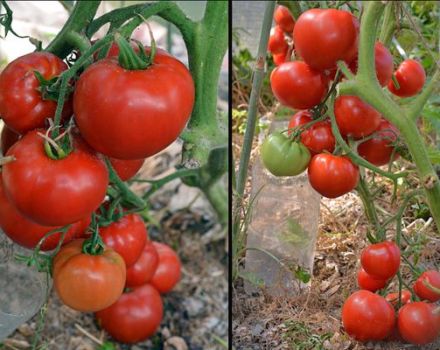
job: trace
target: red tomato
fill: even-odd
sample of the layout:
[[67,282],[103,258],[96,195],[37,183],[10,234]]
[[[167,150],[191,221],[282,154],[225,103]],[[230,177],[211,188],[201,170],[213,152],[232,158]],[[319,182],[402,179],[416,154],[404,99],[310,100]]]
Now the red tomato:
[[[47,118],[54,118],[56,107],[56,102],[48,99],[44,99],[38,89],[40,85],[37,78],[35,76],[34,71],[38,71],[44,78],[48,80],[59,75],[69,67],[58,57],[48,52],[34,52],[17,58],[13,61],[4,69],[0,75],[0,114],[6,125],[16,132],[22,134],[39,127],[43,127]],[[70,116],[72,111],[71,101],[67,101],[63,113],[65,117]]]
[[143,285],[147,283],[151,280],[154,275],[159,263],[159,256],[154,245],[150,242],[147,242],[140,256],[133,266],[129,267],[127,270],[126,283],[126,287],[135,287]]
[[308,172],[309,181],[312,187],[320,194],[328,198],[335,198],[347,193],[354,189],[356,187],[359,180],[359,169],[347,156],[337,156],[330,154],[322,153],[314,156],[309,163]]
[[296,109],[309,109],[320,103],[327,91],[328,86],[327,81],[319,72],[312,69],[305,63],[300,61],[285,62],[272,71],[270,78],[272,90],[276,98],[284,105]]
[[11,129],[8,126],[4,125],[4,126],[1,133],[1,151],[3,155],[5,155],[9,149],[20,137],[20,135],[16,133]]
[[[395,306],[398,304],[399,298],[399,293],[397,292],[393,293],[390,293],[386,295],[385,299],[393,305]],[[411,302],[411,295],[410,291],[406,290],[402,290],[401,299],[401,304],[403,305],[407,304]]]
[[117,221],[112,223],[108,226],[104,227],[100,227],[99,232],[106,246],[108,246],[122,256],[127,267],[132,266],[137,261],[141,254],[148,239],[148,234],[144,222],[140,216],[136,214],[129,214],[124,216]]
[[284,32],[279,26],[275,26],[275,27],[271,29],[271,32],[269,37],[268,46],[268,51],[269,51],[273,54],[279,54],[284,53],[288,49],[288,45],[286,41],[284,36]]
[[366,290],[361,290],[352,294],[345,302],[342,309],[342,320],[345,330],[350,336],[359,341],[378,340],[384,339],[390,335],[393,330],[395,323],[395,313],[393,308],[383,297]]
[[424,281],[428,282],[432,286],[435,288],[440,289],[440,272],[433,270],[429,270],[424,272],[419,276],[414,285],[414,291],[421,300],[427,300],[431,302],[435,302],[440,300],[440,293],[435,292],[427,286],[426,286]]
[[356,96],[339,96],[336,100],[334,110],[337,124],[342,136],[351,136],[358,139],[370,135],[379,128],[382,117],[379,112]]
[[426,79],[425,71],[422,65],[418,61],[411,59],[407,59],[400,64],[395,74],[396,79],[399,84],[399,89],[396,88],[391,80],[388,84],[388,89],[395,95],[402,97],[410,97],[415,95],[419,93],[422,89]]
[[278,66],[288,61],[287,52],[286,53],[282,52],[284,53],[277,54],[273,54],[273,56],[272,57],[275,65]]
[[175,251],[165,244],[157,242],[153,242],[154,247],[155,247],[158,254],[159,260],[157,268],[151,281],[151,284],[161,293],[167,293],[173,289],[180,279],[181,273],[181,263],[179,258]]
[[382,242],[370,245],[364,249],[361,255],[361,265],[367,273],[376,278],[385,279],[390,279],[396,274],[400,266],[400,249],[394,242],[388,241]]
[[194,84],[188,69],[179,61],[170,55],[157,51],[153,65],[144,70],[126,70],[119,66],[115,58],[103,59],[91,65],[80,77],[76,85],[74,96],[74,106],[75,118],[81,133],[87,142],[96,150],[108,156],[120,159],[136,159],[145,158],[158,152],[165,148],[177,138],[185,126],[190,116],[194,102]]
[[440,317],[438,311],[434,313],[435,306],[434,304],[430,304],[423,302],[414,302],[405,305],[399,310],[398,317],[398,329],[403,339],[410,343],[420,345],[431,343],[439,337],[440,333]]
[[58,295],[64,304],[76,310],[86,312],[94,312],[106,308],[116,302],[121,295],[124,289],[126,274],[126,269],[124,261],[122,257],[114,251],[110,249],[105,249],[101,255],[91,255],[82,252],[83,239],[77,239],[62,247],[53,260],[53,280],[55,289]]
[[99,311],[95,314],[98,324],[110,334],[115,340],[125,343],[136,343],[146,339],[154,334],[160,325],[163,315],[163,306],[161,297],[158,291],[152,286],[147,284],[136,288],[123,294],[113,305],[103,310]]
[[[39,242],[47,233],[56,229],[57,227],[42,226],[34,223],[23,216],[18,211],[10,202],[6,196],[4,191],[2,178],[0,173],[0,227],[7,236],[17,244],[26,248],[34,249]],[[90,223],[90,217],[87,218],[73,224],[65,234],[64,236],[63,245],[82,234],[86,229]],[[55,249],[62,235],[61,233],[54,233],[45,239],[41,247],[42,252]]]
[[362,268],[361,268],[358,273],[357,278],[358,284],[361,289],[368,290],[372,292],[375,292],[385,287],[387,283],[387,280],[379,279],[377,279],[370,275]]
[[139,170],[140,170],[145,160],[146,159],[123,160],[118,159],[114,158],[109,158],[110,162],[113,167],[115,171],[122,181],[127,181],[134,177]]
[[[335,145],[335,138],[333,134],[331,129],[331,125],[329,121],[321,121],[314,124],[309,128],[301,133],[301,141],[310,151],[312,155],[323,152],[325,150],[331,153],[334,151]],[[312,113],[307,110],[303,110],[298,112],[292,116],[289,123],[288,128],[294,128],[308,123],[312,121]]]
[[[394,69],[393,58],[388,48],[384,46],[381,42],[376,42],[375,47],[375,62],[376,76],[381,86],[386,86],[391,80]],[[357,74],[358,62],[357,58],[348,66],[354,74]]]
[[341,10],[331,9],[311,9],[302,13],[295,24],[293,35],[296,50],[300,57],[311,67],[318,70],[330,69],[335,67],[338,60],[343,60],[349,63],[356,57],[357,53],[359,26],[358,20],[349,12]]
[[99,206],[105,196],[109,179],[107,167],[92,151],[78,135],[72,135],[73,149],[69,155],[59,160],[53,160],[46,155],[43,145],[45,140],[37,132],[45,133],[45,130],[35,130],[28,133],[10,148],[7,155],[12,155],[17,159],[3,166],[2,174],[4,187],[6,194],[11,201],[24,216],[38,224],[48,226],[62,226],[76,222],[91,215]]
[[276,24],[285,32],[287,32],[291,34],[294,28],[295,22],[295,21],[291,13],[287,7],[278,4],[277,8],[274,13],[274,19]]
[[[359,144],[358,149],[358,154],[365,159],[371,163],[377,166],[385,165],[389,163],[394,149],[392,146],[393,142],[395,142],[399,133],[398,129],[388,121],[384,119],[382,119],[376,133],[373,138]],[[399,156],[397,152],[394,152],[394,160],[396,160]]]

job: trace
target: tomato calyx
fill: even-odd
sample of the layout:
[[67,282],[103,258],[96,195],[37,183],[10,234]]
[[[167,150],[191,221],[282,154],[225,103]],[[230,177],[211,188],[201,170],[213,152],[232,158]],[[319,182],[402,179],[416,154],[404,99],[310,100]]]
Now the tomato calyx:
[[151,52],[147,55],[144,47],[141,42],[136,41],[139,51],[139,53],[137,53],[125,38],[118,34],[115,35],[115,40],[119,48],[118,63],[119,61],[120,66],[127,70],[143,70],[147,68],[153,64],[154,58],[156,51],[156,45],[154,39],[152,39],[151,48]]
[[84,254],[95,255],[100,255],[104,253],[105,247],[104,243],[99,233],[99,226],[96,219],[96,214],[92,214],[92,220],[89,228],[91,232],[91,237],[86,239],[83,243],[82,247],[82,251]]
[[38,135],[44,139],[44,148],[46,153],[48,157],[54,160],[60,160],[68,156],[72,152],[73,148],[72,142],[70,134],[70,130],[68,129],[61,134],[54,138],[52,138],[50,134],[54,129],[54,127],[50,127],[45,134],[38,132]]

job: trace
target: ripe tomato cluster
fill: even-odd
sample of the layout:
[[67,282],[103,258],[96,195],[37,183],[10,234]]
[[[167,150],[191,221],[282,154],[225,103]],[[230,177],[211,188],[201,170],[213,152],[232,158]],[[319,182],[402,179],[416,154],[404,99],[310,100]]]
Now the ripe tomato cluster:
[[194,102],[194,85],[190,72],[181,62],[160,48],[154,52],[147,47],[137,58],[150,60],[145,69],[131,69],[122,64],[118,46],[113,44],[104,60],[93,56],[94,62],[72,80],[59,125],[53,125],[58,96],[52,96],[56,92],[57,80],[69,68],[59,57],[47,52],[34,52],[20,57],[8,64],[0,75],[0,115],[5,123],[1,136],[1,150],[9,161],[2,166],[0,177],[0,228],[16,243],[26,248],[47,251],[55,249],[51,271],[58,296],[67,305],[79,311],[94,312],[100,325],[119,341],[129,343],[138,342],[152,335],[160,324],[163,313],[162,294],[170,292],[180,279],[181,265],[178,255],[167,244],[149,241],[144,221],[135,211],[144,209],[123,206],[113,195],[106,199],[111,176],[119,177],[118,181],[128,181],[140,170],[146,158],[164,149],[178,137],[190,117]]
[[346,332],[352,337],[360,341],[402,339],[407,342],[418,345],[427,344],[437,339],[440,335],[440,308],[433,303],[440,300],[440,272],[433,270],[424,271],[415,281],[412,292],[408,290],[401,290],[399,300],[399,291],[387,294],[374,294],[380,290],[385,291],[387,287],[395,276],[399,269],[401,257],[400,250],[394,242],[385,241],[369,245],[363,251],[361,257],[361,268],[358,273],[357,279],[360,290],[355,292],[347,298],[342,309],[342,321]]
[[[345,78],[342,73],[338,72],[337,61],[344,61],[352,73],[356,74],[358,66],[359,21],[353,14],[345,10],[329,9],[310,9],[301,14],[295,21],[286,8],[279,6],[276,10],[274,18],[277,25],[272,31],[269,40],[269,50],[278,66],[271,72],[270,79],[273,94],[281,104],[298,111],[290,118],[287,134],[279,131],[265,139],[261,149],[262,162],[270,172],[277,176],[296,176],[308,168],[308,176],[311,186],[322,195],[329,198],[336,198],[351,191],[357,186],[359,179],[359,168],[349,157],[341,152],[337,145],[330,120],[326,112],[325,104],[336,85]],[[357,96],[340,95],[335,100],[333,112],[335,116],[336,127],[344,140],[354,142],[354,151],[374,166],[387,165],[399,157],[396,147],[400,132],[375,109]],[[423,67],[415,60],[404,60],[394,73],[393,57],[387,48],[380,42],[376,42],[374,51],[377,83],[381,87],[387,87],[392,94],[401,97],[410,97],[420,92],[425,82],[425,73]],[[289,19],[289,26],[281,25]],[[284,55],[284,60],[278,59],[278,55]],[[290,60],[290,56],[296,56],[295,60]]]

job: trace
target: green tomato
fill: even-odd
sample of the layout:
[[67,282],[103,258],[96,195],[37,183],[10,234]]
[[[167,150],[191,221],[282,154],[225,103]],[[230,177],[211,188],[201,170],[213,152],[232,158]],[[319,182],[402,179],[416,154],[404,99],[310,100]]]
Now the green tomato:
[[303,172],[308,166],[311,156],[309,150],[300,142],[293,141],[283,134],[278,132],[275,132],[266,138],[261,147],[261,157],[264,165],[274,176],[294,176]]

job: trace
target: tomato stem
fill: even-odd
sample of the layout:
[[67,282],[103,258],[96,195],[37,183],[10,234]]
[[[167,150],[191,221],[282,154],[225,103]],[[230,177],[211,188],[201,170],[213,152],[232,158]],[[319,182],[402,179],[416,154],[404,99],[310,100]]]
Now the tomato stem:
[[115,34],[115,40],[119,47],[119,53],[118,60],[121,67],[128,70],[142,70],[147,68],[150,64],[149,62],[142,60],[140,56],[138,56],[126,39],[119,34]]

